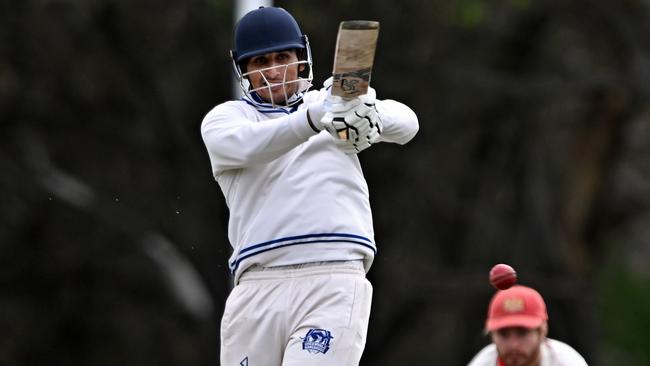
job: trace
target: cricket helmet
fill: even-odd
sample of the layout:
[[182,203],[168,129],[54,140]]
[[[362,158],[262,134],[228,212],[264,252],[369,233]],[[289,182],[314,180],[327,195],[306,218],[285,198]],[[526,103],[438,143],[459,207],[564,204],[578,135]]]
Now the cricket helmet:
[[307,44],[305,38],[300,29],[298,24],[291,14],[282,8],[274,7],[261,7],[248,13],[236,24],[234,32],[234,48],[232,51],[232,55],[235,62],[239,63],[250,57],[276,51],[291,49],[305,49]]
[[249,12],[236,23],[234,31],[234,47],[230,52],[234,69],[243,91],[254,103],[257,98],[250,95],[256,91],[251,91],[246,75],[245,64],[250,57],[286,50],[295,50],[299,59],[298,64],[303,64],[304,66],[299,74],[299,79],[291,82],[297,82],[300,86],[296,94],[284,102],[288,106],[298,103],[302,98],[302,94],[311,87],[311,83],[313,79],[311,51],[307,37],[302,33],[298,24],[292,15],[281,7],[261,7]]

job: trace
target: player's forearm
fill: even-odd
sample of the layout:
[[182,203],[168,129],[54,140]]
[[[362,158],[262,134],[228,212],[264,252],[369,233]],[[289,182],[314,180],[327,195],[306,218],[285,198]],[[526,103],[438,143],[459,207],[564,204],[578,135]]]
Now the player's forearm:
[[404,104],[390,99],[378,100],[375,104],[383,125],[383,130],[381,134],[381,141],[402,144],[406,144],[415,136],[419,129],[418,119],[413,110]]
[[301,110],[289,115],[267,121],[253,122],[240,118],[235,118],[225,115],[208,115],[204,121],[201,130],[203,139],[212,160],[222,169],[234,169],[272,161],[304,142],[314,133],[308,125],[305,110]]

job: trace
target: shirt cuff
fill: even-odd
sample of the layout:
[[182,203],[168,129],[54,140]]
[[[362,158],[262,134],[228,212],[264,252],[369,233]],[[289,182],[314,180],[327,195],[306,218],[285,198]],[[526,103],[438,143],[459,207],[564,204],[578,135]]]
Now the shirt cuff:
[[301,109],[289,115],[290,117],[289,123],[291,128],[296,135],[302,138],[306,139],[318,133],[310,126],[307,115],[307,108]]

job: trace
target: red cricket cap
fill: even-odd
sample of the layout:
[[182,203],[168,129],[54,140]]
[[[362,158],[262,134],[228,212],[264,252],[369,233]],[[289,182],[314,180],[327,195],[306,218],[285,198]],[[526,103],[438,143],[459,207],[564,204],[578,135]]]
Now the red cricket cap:
[[536,290],[525,286],[517,285],[504,290],[497,291],[490,302],[486,324],[486,331],[492,331],[507,327],[513,327],[536,328],[540,326],[548,320],[548,316],[545,303],[541,295]]

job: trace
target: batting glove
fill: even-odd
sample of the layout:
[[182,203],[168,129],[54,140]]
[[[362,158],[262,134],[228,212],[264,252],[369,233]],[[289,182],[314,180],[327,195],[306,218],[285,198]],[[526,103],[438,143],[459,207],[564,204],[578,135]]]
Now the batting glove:
[[309,104],[307,113],[308,121],[311,127],[315,132],[319,132],[325,130],[334,136],[336,136],[336,129],[332,124],[331,118],[325,118],[329,114],[334,115],[332,114],[340,115],[348,112],[363,102],[358,98],[347,100],[337,96],[328,95],[322,102],[317,102]]
[[375,98],[375,93],[374,89],[369,89],[369,93],[358,98],[361,102],[354,107],[344,112],[331,111],[326,113],[322,121],[328,131],[334,136],[336,145],[347,154],[356,154],[368,148],[373,144],[379,141],[383,126],[380,118],[374,104]]

